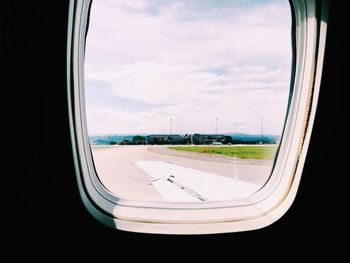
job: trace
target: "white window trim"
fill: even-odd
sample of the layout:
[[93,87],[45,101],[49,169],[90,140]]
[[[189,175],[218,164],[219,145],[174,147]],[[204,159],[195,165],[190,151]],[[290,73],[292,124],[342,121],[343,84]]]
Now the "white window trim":
[[[113,228],[129,231],[149,233],[176,234],[205,234],[243,231],[257,229],[268,226],[280,218],[289,209],[295,198],[303,169],[312,130],[316,109],[320,86],[327,25],[328,0],[291,0],[295,17],[296,34],[295,39],[296,46],[294,87],[286,120],[284,132],[274,169],[269,180],[261,190],[245,198],[229,201],[218,201],[195,203],[163,203],[127,200],[119,198],[105,188],[99,180],[94,167],[87,131],[84,97],[84,56],[85,38],[89,7],[92,0],[71,0],[70,5],[68,29],[67,62],[68,99],[72,142],[78,187],[84,204],[91,214],[99,221]],[[320,8],[320,18],[316,14],[316,8]]]

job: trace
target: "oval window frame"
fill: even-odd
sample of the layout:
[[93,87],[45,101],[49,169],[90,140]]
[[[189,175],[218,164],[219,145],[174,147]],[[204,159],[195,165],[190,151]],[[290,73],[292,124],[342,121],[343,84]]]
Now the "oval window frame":
[[290,0],[293,20],[293,69],[291,81],[292,90],[284,130],[274,168],[270,178],[261,190],[247,197],[230,201],[220,201],[200,203],[167,203],[126,200],[119,198],[103,186],[96,173],[93,161],[87,129],[84,95],[84,66],[85,44],[91,0],[70,0],[68,28],[67,59],[67,82],[70,128],[76,175],[80,194],[84,204],[89,211],[97,220],[110,227],[122,230],[147,233],[178,234],[203,234],[233,232],[257,229],[267,226],[281,218],[291,205],[296,195],[301,177],[309,143],[316,110],[321,78],[327,27],[328,0]]

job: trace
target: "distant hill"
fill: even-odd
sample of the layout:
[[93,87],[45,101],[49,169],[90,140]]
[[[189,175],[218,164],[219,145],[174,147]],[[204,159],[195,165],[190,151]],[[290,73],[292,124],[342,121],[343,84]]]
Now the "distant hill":
[[126,140],[127,140],[131,141],[134,135],[106,135],[104,136],[89,136],[90,142],[93,145],[105,145],[118,144],[123,141]]
[[224,134],[231,136],[234,144],[244,143],[245,144],[256,144],[260,142],[269,143],[274,143],[278,141],[279,141],[281,136],[275,135],[264,135],[263,137],[260,135],[250,134],[236,133],[232,133],[230,134]]
[[[261,142],[268,143],[274,143],[280,140],[280,136],[276,135],[265,135],[262,137],[259,135],[239,133],[228,133],[224,135],[227,135],[232,137],[233,144],[257,144]],[[137,134],[130,134],[126,135],[113,135],[93,136],[89,136],[90,142],[93,145],[104,145],[119,144],[124,141],[132,141],[133,137]],[[137,135],[146,136],[149,134],[138,134]]]

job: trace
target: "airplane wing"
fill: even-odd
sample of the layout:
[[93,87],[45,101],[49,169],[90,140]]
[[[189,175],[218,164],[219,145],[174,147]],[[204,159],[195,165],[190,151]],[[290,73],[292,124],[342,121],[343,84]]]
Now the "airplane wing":
[[206,172],[181,166],[166,162],[158,161],[137,161],[133,162],[153,178],[152,184],[166,201],[178,202],[189,201],[214,201],[219,200],[234,199],[247,196],[255,192],[261,188],[261,186],[239,180],[234,178],[230,178],[211,173]]

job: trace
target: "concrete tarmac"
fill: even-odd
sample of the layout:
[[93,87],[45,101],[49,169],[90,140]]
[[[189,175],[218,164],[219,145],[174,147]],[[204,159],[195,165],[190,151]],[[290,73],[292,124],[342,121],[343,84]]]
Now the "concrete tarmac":
[[134,145],[117,145],[105,147],[92,147],[93,156],[97,173],[103,185],[110,191],[120,198],[131,200],[161,202],[165,200],[161,193],[156,189],[152,183],[153,178],[135,163],[142,161],[146,161],[163,162],[188,168],[229,178],[237,179],[241,181],[256,184],[262,186],[269,178],[272,167],[272,161],[260,160],[248,160],[218,155],[194,153],[171,150],[166,146]]

